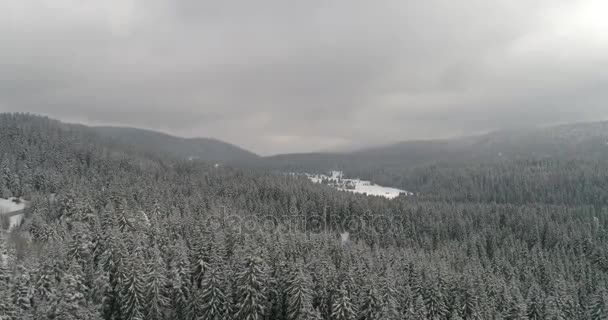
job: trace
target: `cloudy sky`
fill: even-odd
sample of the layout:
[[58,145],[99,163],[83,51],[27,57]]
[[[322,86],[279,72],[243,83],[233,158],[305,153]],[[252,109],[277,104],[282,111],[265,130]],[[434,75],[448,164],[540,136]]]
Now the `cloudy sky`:
[[608,119],[608,2],[604,0],[304,0],[219,0],[4,0],[0,2],[0,110],[40,113],[71,122],[124,125],[155,129],[183,136],[202,136],[223,139],[262,154],[335,149],[412,139],[454,136],[514,126]]

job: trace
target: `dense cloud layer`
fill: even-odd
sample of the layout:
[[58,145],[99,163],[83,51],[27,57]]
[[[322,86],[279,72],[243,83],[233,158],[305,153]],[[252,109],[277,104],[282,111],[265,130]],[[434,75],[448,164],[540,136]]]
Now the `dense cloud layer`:
[[319,150],[411,139],[465,134],[510,126],[608,118],[608,21],[603,17],[608,8],[604,0],[500,0],[496,1],[408,0],[365,1],[353,0],[265,1],[149,0],[9,0],[0,2],[0,111],[26,111],[47,114],[60,119],[98,124],[119,124],[156,129],[187,136],[213,136],[264,153]]

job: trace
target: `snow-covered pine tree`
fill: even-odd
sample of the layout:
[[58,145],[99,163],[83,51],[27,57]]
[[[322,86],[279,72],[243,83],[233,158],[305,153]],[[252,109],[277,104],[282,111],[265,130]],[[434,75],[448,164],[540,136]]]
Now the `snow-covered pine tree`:
[[448,312],[447,307],[445,303],[443,295],[440,288],[437,284],[433,284],[429,288],[424,289],[425,305],[427,310],[427,314],[430,319],[434,320],[441,319],[446,316]]
[[49,318],[67,320],[90,319],[95,319],[101,317],[94,306],[90,306],[87,301],[88,289],[84,284],[80,268],[78,264],[74,263],[69,267],[68,271],[63,274],[58,291],[53,304]]
[[70,190],[69,192],[59,199],[59,213],[61,218],[64,219],[69,218],[76,213],[77,209],[76,197],[74,193],[74,191]]
[[189,269],[190,265],[188,257],[185,251],[187,247],[183,241],[178,241],[176,245],[171,248],[175,253],[174,259],[169,266],[171,267],[169,281],[171,286],[170,290],[171,308],[172,313],[170,319],[178,320],[187,318],[192,287],[190,281],[190,274]]
[[267,296],[269,308],[267,315],[269,317],[279,319],[284,319],[287,315],[287,289],[291,274],[289,265],[284,261],[288,260],[285,256],[283,251],[276,245],[272,245],[270,252],[271,258],[267,260],[274,262],[269,268],[270,270],[269,280],[267,283]]
[[166,290],[167,286],[166,268],[159,251],[156,247],[151,250],[151,257],[146,264],[146,273],[145,318],[148,320],[161,320],[165,319],[166,309],[169,305],[169,301]]
[[117,224],[120,231],[134,231],[135,227],[132,220],[133,218],[133,214],[127,204],[126,200],[122,199],[117,205],[115,211]]
[[145,303],[145,282],[143,266],[141,258],[137,256],[127,259],[129,260],[125,265],[126,268],[124,281],[122,285],[122,288],[119,299],[120,303],[120,312],[122,320],[142,320]]
[[381,312],[381,303],[379,295],[375,287],[375,283],[367,283],[363,293],[362,300],[362,304],[359,309],[358,320],[380,320]]
[[124,282],[126,278],[126,272],[128,268],[126,263],[128,253],[122,236],[117,227],[104,231],[108,233],[104,236],[105,240],[104,250],[100,255],[100,261],[103,270],[107,273],[109,285],[105,294],[104,314],[105,318],[120,317],[120,297]]
[[6,285],[8,291],[8,284],[11,277],[10,271],[14,265],[15,259],[14,255],[12,250],[8,248],[4,237],[0,237],[0,285]]
[[350,294],[347,290],[345,285],[341,285],[334,295],[333,300],[331,318],[333,320],[355,320],[355,313],[353,303],[352,305]]
[[197,288],[201,288],[201,284],[204,274],[209,267],[210,253],[210,238],[202,231],[194,245],[195,246],[194,253],[192,259],[192,263],[191,270],[193,285],[197,287]]
[[8,198],[14,196],[10,188],[13,183],[12,182],[13,176],[12,171],[10,167],[10,164],[7,158],[4,158],[2,161],[0,171],[1,169],[0,184],[0,197],[4,198]]
[[453,311],[451,315],[450,314],[449,320],[463,320],[465,319],[461,316],[460,316],[459,312],[454,311],[454,313]]
[[408,308],[407,316],[406,319],[419,320],[427,320],[427,310],[422,295],[417,295],[416,300],[415,298],[414,302],[409,310]]
[[296,270],[292,271],[287,284],[286,294],[287,296],[287,320],[299,320],[308,319],[311,315],[312,309],[312,304],[311,283],[309,276],[304,273],[303,269],[300,265]]
[[538,320],[545,319],[545,299],[544,294],[536,283],[533,283],[530,288],[527,295],[527,315],[530,320]]
[[579,308],[578,303],[579,299],[575,297],[577,294],[576,290],[571,287],[568,282],[564,280],[561,275],[552,281],[552,289],[548,292],[546,306],[546,317],[550,320],[559,320],[576,319],[581,317],[578,313]]
[[546,309],[546,315],[547,319],[552,320],[564,320],[568,319],[562,309],[562,305],[561,298],[553,295],[549,295],[547,298]]
[[187,304],[187,314],[186,319],[191,320],[196,320],[200,318],[202,314],[201,308],[202,304],[202,300],[201,297],[202,293],[200,289],[195,286],[191,288],[190,298]]
[[12,290],[12,299],[14,304],[16,308],[16,313],[19,319],[29,319],[33,316],[32,312],[32,308],[31,299],[33,295],[33,284],[32,286],[29,270],[23,266],[19,266]]
[[112,202],[107,203],[100,212],[100,218],[99,216],[100,224],[102,230],[110,230],[113,228],[118,227],[117,215],[115,211],[115,208]]
[[466,283],[466,289],[461,292],[459,296],[462,305],[458,306],[464,318],[474,320],[482,320],[482,317],[480,313],[480,303],[478,294],[476,291],[476,286],[471,282]]
[[395,287],[396,279],[392,270],[390,267],[387,267],[383,274],[382,278],[380,280],[382,290],[381,293],[381,302],[380,318],[384,320],[395,320],[403,318],[400,313],[401,307],[400,309],[399,302],[400,300],[399,293]]
[[202,279],[201,310],[201,315],[200,320],[221,320],[225,318],[229,311],[227,310],[228,300],[225,289],[226,285],[224,277],[223,278],[224,267],[219,257],[215,256],[214,257]]
[[516,284],[511,284],[511,288],[507,291],[507,301],[506,301],[504,318],[508,320],[523,320],[527,319],[526,310],[526,304],[523,298],[519,289]]
[[92,272],[91,276],[88,299],[89,303],[96,307],[96,308],[102,312],[108,308],[109,302],[112,300],[107,297],[112,294],[112,291],[109,279],[109,273],[103,270],[102,270],[101,266],[97,266]]
[[92,257],[94,246],[91,231],[87,225],[83,223],[77,221],[73,221],[71,225],[72,225],[72,238],[68,245],[68,258],[73,259],[82,265],[89,261]]
[[36,312],[37,314],[49,312],[46,309],[50,308],[51,300],[55,297],[57,288],[57,283],[55,275],[55,271],[49,261],[45,260],[41,266],[37,269],[36,274],[34,288],[34,295],[33,295]]
[[[0,279],[0,320],[10,320],[15,318],[17,311],[12,299],[8,280],[8,276],[6,279]],[[1,272],[5,270],[0,270]]]
[[155,199],[153,204],[150,210],[148,210],[150,213],[150,219],[155,219],[153,220],[157,221],[163,217],[163,215],[160,203],[159,203],[158,199]]
[[246,257],[237,275],[236,310],[235,319],[240,320],[255,320],[262,319],[266,311],[266,305],[267,301],[266,296],[266,272],[264,262],[259,256],[250,255]]

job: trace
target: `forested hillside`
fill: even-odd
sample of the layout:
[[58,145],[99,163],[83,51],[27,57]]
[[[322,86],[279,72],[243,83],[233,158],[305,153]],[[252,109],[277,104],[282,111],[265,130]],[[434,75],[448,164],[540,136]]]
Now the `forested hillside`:
[[259,157],[253,153],[228,143],[223,142],[215,139],[205,138],[181,138],[158,132],[148,130],[124,127],[92,127],[89,129],[102,137],[127,145],[132,148],[146,152],[153,155],[161,154],[176,159],[194,159],[207,162],[216,163],[242,163],[254,161]]
[[102,137],[85,126],[67,125],[47,118],[20,114],[0,114],[0,186],[3,197],[22,197],[30,201],[24,224],[1,237],[0,319],[104,319],[108,320],[291,319],[359,320],[383,319],[608,319],[608,222],[606,162],[602,152],[585,156],[520,154],[504,159],[465,161],[443,159],[432,164],[368,169],[354,167],[350,172],[399,185],[416,186],[417,195],[392,200],[337,191],[327,186],[314,184],[307,179],[256,168],[215,167],[211,162],[179,160],[133,149],[123,142]]
[[283,155],[267,158],[266,166],[280,170],[289,170],[311,172],[324,172],[330,170],[343,170],[346,176],[367,179],[382,185],[400,188],[417,193],[422,198],[429,200],[446,200],[464,202],[490,202],[519,204],[534,203],[607,206],[608,200],[608,122],[599,122],[520,130],[496,132],[478,136],[446,140],[416,141],[407,142],[348,153],[333,154],[329,153]]

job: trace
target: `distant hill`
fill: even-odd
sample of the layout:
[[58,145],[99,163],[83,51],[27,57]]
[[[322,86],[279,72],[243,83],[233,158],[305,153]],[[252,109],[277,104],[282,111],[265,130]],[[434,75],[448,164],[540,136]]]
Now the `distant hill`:
[[240,148],[212,139],[184,139],[152,131],[129,128],[96,128],[64,123],[44,117],[25,114],[0,114],[0,148],[3,152],[0,164],[24,177],[14,180],[12,174],[4,174],[4,184],[0,183],[0,197],[5,198],[31,194],[31,190],[43,190],[47,193],[56,193],[61,185],[72,181],[71,177],[83,170],[98,172],[117,169],[106,164],[116,165],[123,170],[168,170],[175,167],[184,177],[193,170],[203,170],[209,166],[172,160],[194,158],[213,164],[220,162],[231,167],[247,168],[244,172],[261,173],[265,171],[322,173],[331,170],[342,170],[347,178],[360,178],[380,185],[414,192],[416,199],[428,201],[487,202],[522,204],[537,202],[554,204],[581,205],[588,203],[608,204],[607,168],[608,164],[608,122],[587,123],[495,132],[478,136],[444,140],[410,141],[351,152],[335,153],[288,154],[262,158]]
[[442,140],[403,142],[387,146],[357,151],[353,155],[361,156],[370,155],[387,158],[396,157],[415,165],[419,162],[495,161],[556,158],[565,159],[607,159],[608,153],[608,122],[597,122],[595,123],[582,123],[536,128],[524,128],[517,130],[498,131],[482,135],[455,139]]
[[[92,135],[112,144],[112,146],[158,157],[169,157],[175,159],[194,159],[211,163],[217,163],[245,167],[253,167],[279,171],[295,171],[313,173],[325,173],[331,170],[345,171],[345,176],[363,178],[391,186],[407,189],[413,187],[400,181],[401,177],[411,174],[411,170],[435,166],[448,167],[469,166],[479,164],[486,164],[557,159],[561,161],[608,161],[608,122],[581,123],[544,127],[526,128],[498,131],[480,135],[450,139],[409,141],[348,152],[328,152],[289,154],[262,157],[237,146],[211,138],[182,138],[150,130],[125,127],[91,127],[57,122],[58,127],[69,128],[77,128],[84,133]],[[391,176],[390,181],[384,176]]]
[[101,136],[123,144],[130,145],[140,151],[147,152],[153,154],[159,154],[179,159],[193,159],[207,162],[218,163],[228,163],[235,164],[254,161],[259,158],[256,154],[231,144],[214,139],[208,138],[184,138],[172,136],[167,134],[149,130],[125,127],[91,127],[91,130]]
[[454,165],[463,163],[526,160],[554,158],[577,160],[582,159],[608,160],[608,122],[595,122],[564,125],[538,128],[527,128],[518,130],[498,131],[482,135],[452,139],[409,141],[359,150],[352,152],[287,154],[263,158],[267,166],[292,170],[315,171],[339,170],[352,171],[364,171],[397,167],[401,169],[434,164],[449,164]]
[[[596,198],[605,188],[604,169],[608,160],[608,122],[596,122],[494,132],[477,136],[441,140],[409,141],[344,153],[318,153],[281,155],[264,158],[263,165],[270,170],[315,173],[323,173],[332,170],[344,171],[345,177],[368,180],[381,185],[415,192],[420,200],[481,201],[508,203],[524,203],[535,202],[579,204],[591,201],[586,192],[593,190]],[[558,195],[554,190],[562,190]]]

